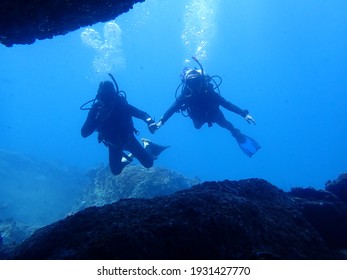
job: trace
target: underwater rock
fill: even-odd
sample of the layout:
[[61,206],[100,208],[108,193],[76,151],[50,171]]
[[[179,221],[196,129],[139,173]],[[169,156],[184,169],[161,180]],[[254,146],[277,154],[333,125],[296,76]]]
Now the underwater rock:
[[7,255],[8,255],[12,252],[14,248],[24,240],[32,235],[38,228],[19,223],[13,220],[9,219],[7,220],[0,220],[0,259],[5,259]]
[[34,227],[19,223],[13,220],[9,219],[4,221],[0,219],[0,231],[1,243],[4,245],[10,245],[19,244],[24,240],[33,234],[38,228],[39,227]]
[[339,254],[331,251],[313,227],[304,217],[298,205],[290,195],[262,179],[249,179],[249,180],[215,182],[205,182],[167,196],[155,197],[151,199],[124,199],[114,203],[100,207],[89,207],[73,215],[38,230],[18,247],[10,258],[17,259],[210,259],[335,259],[344,258]]
[[38,39],[40,40],[50,38],[59,35],[64,35],[85,26],[92,25],[99,22],[104,22],[112,20],[121,14],[129,11],[135,3],[144,2],[144,0],[119,0],[117,1],[111,0],[98,1],[90,0],[13,0],[0,0],[0,43],[10,48],[14,44],[32,44]]
[[110,167],[100,167],[88,172],[90,177],[90,181],[85,190],[80,201],[74,208],[72,212],[75,212],[89,206],[100,206],[114,202],[126,198],[152,198],[159,195],[167,195],[179,190],[189,188],[193,185],[199,183],[199,179],[193,179],[187,178],[176,172],[168,169],[153,167],[148,169],[138,165],[130,165],[125,168],[121,174],[114,176],[110,171]]
[[[343,203],[334,193],[324,190],[316,190],[312,188],[293,188],[289,193],[300,207],[301,211],[305,217],[313,226],[331,249],[347,249],[347,204]],[[334,184],[336,185],[331,184],[330,186],[337,186],[337,189],[344,184]]]
[[338,178],[336,180],[330,181],[330,180],[326,182],[325,187],[326,190],[336,195],[343,203],[347,204],[347,173],[342,173],[344,174],[340,174]]

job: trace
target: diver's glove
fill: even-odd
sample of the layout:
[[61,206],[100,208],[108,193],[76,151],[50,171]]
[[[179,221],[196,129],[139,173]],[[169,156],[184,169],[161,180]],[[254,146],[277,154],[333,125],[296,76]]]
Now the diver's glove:
[[256,124],[255,121],[251,115],[247,114],[245,117],[245,120],[250,124],[254,123],[253,124],[255,125]]
[[157,126],[155,122],[152,118],[148,118],[144,121],[146,121],[148,128],[150,132],[150,133],[154,134],[157,129]]
[[163,121],[161,119],[156,125],[156,129],[158,129],[163,125]]

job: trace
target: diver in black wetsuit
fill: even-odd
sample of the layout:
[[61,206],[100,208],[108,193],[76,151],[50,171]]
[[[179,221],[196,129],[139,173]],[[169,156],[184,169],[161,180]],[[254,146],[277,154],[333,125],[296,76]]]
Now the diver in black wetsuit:
[[[214,123],[230,131],[237,141],[243,152],[249,156],[252,156],[261,146],[253,139],[241,133],[239,129],[235,128],[232,123],[227,120],[219,107],[221,106],[230,111],[240,115],[249,123],[255,124],[254,120],[247,110],[243,110],[225,99],[221,95],[214,90],[219,89],[219,85],[213,79],[204,73],[202,66],[197,59],[193,57],[193,59],[199,64],[200,69],[185,68],[181,76],[182,83],[180,85],[177,90],[182,86],[180,96],[176,96],[176,100],[164,114],[156,126],[158,130],[175,112],[186,111],[188,116],[192,119],[195,128],[200,129],[206,122],[210,127]],[[219,78],[222,79],[218,76],[214,76]]]
[[[95,131],[99,132],[98,140],[106,145],[109,150],[109,162],[111,170],[114,175],[120,174],[125,166],[131,162],[134,156],[144,167],[149,168],[153,166],[154,159],[167,147],[158,145],[153,143],[147,139],[142,139],[144,147],[139,143],[134,134],[137,132],[134,127],[132,117],[135,117],[142,120],[148,125],[148,128],[152,134],[155,129],[155,123],[149,114],[127,103],[125,96],[121,94],[115,81],[112,75],[110,75],[114,81],[117,91],[111,81],[105,81],[100,83],[96,98],[82,105],[81,109],[90,109],[86,120],[81,130],[81,135],[85,138],[89,136]],[[84,108],[84,106],[90,102],[94,102],[91,108]],[[130,151],[129,155],[125,154],[123,150]]]

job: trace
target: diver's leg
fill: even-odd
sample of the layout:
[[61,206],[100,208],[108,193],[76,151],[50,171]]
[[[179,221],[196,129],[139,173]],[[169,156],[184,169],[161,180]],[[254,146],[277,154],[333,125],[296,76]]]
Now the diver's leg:
[[111,146],[109,148],[109,163],[111,171],[114,175],[118,175],[122,172],[123,168],[129,163],[122,162],[123,151],[115,148]]
[[240,131],[234,127],[234,125],[226,119],[223,113],[219,108],[215,115],[214,122],[216,123],[223,128],[224,128],[230,131],[232,135],[236,138],[240,137],[240,135],[242,135]]
[[154,162],[153,155],[148,151],[139,143],[135,137],[132,137],[127,146],[127,150],[129,150],[132,154],[133,157],[137,158],[137,159],[145,168],[149,168],[153,166]]
[[250,157],[260,149],[260,145],[253,139],[241,133],[239,129],[235,128],[229,121],[227,121],[222,112],[219,110],[218,114],[216,116],[215,122],[222,127],[228,129],[231,133],[238,143],[241,149],[246,155]]

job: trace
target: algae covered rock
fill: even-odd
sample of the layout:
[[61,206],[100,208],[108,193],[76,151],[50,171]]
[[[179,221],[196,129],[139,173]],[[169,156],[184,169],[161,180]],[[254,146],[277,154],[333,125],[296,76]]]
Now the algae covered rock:
[[73,212],[89,206],[99,206],[111,203],[126,198],[151,198],[157,196],[170,194],[180,190],[189,188],[193,185],[199,183],[198,179],[187,178],[177,172],[167,169],[154,167],[147,169],[139,165],[131,165],[126,167],[120,175],[115,176],[109,171],[109,167],[101,167],[89,172],[90,177],[90,181],[79,203],[75,208]]
[[177,259],[332,259],[344,258],[338,253],[331,251],[315,230],[301,213],[298,206],[289,195],[264,180],[256,179],[238,181],[206,182],[166,196],[159,196],[149,199],[124,199],[114,203],[98,207],[90,207],[53,224],[40,229],[16,248],[11,258],[16,259],[106,259],[113,260],[160,259],[164,260]]
[[39,227],[27,226],[29,225],[19,223],[13,220],[8,219],[10,220],[0,220],[0,244],[3,245],[12,245],[21,243],[24,240],[33,234],[38,228]]

